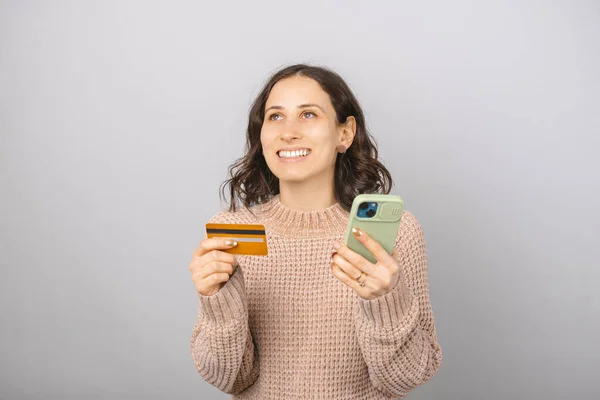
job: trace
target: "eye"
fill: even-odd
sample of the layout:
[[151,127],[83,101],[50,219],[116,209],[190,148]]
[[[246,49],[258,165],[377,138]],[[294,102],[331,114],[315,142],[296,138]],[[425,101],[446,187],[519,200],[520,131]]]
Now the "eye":
[[268,118],[270,120],[274,120],[273,117],[276,116],[281,116],[277,113],[275,113],[271,114]]
[[309,114],[313,116],[313,117],[310,118],[316,117],[316,114],[310,111],[307,111],[302,114],[305,115]]

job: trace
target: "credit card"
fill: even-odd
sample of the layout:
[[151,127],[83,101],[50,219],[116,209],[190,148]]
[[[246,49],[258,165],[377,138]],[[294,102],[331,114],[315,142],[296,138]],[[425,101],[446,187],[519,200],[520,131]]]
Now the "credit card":
[[236,247],[220,250],[231,254],[248,255],[268,255],[268,250],[265,229],[264,225],[250,224],[230,224],[210,223],[206,225],[207,238],[223,238],[235,240],[239,243]]

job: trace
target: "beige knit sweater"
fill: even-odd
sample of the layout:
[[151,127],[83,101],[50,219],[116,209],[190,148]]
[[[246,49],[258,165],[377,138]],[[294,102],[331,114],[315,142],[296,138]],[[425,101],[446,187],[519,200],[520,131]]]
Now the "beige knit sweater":
[[251,207],[250,211],[243,207],[234,212],[223,210],[211,218],[209,222],[265,224],[269,256],[237,256],[239,266],[219,292],[211,296],[199,295],[199,313],[191,335],[191,354],[197,370],[204,379],[225,393],[233,394],[232,399],[393,399],[405,396],[410,390],[430,379],[441,365],[442,351],[437,339],[428,287],[427,259],[422,229],[414,215],[406,211],[403,215],[395,245],[406,277],[391,292],[371,300],[364,300],[332,274],[330,267],[333,239],[342,242],[349,215],[338,203],[322,210],[299,212],[280,204],[279,196],[275,196],[269,202]]

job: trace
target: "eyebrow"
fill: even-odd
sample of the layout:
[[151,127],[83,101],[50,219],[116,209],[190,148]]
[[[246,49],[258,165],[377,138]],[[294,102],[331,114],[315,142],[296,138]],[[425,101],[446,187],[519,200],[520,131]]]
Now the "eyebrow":
[[[306,103],[308,104],[303,104],[298,106],[298,108],[305,108],[314,107],[318,108],[325,113],[325,112],[322,107],[321,108],[318,104],[312,103]],[[278,105],[274,105],[265,110],[265,113],[271,109],[283,109],[283,107]]]

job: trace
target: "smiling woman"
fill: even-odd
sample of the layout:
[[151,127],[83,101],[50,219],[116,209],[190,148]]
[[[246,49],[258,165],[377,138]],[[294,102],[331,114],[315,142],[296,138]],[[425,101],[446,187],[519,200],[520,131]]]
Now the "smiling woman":
[[[299,64],[282,69],[271,77],[257,97],[251,108],[247,126],[245,155],[230,166],[230,177],[221,187],[222,197],[229,186],[230,211],[236,211],[238,199],[246,207],[259,204],[280,193],[283,204],[294,204],[299,209],[307,209],[306,202],[314,203],[316,188],[318,193],[328,193],[319,198],[319,205],[325,206],[338,202],[348,212],[355,196],[362,193],[389,193],[393,183],[391,174],[378,159],[378,151],[374,140],[367,130],[363,112],[358,101],[344,80],[336,73],[329,69]],[[297,158],[288,151],[309,150],[306,158]],[[289,192],[291,187],[295,188],[293,197]],[[303,182],[301,189],[297,182]]]
[[262,225],[268,244],[268,255],[260,256],[227,252],[237,246],[233,238],[205,238],[195,251],[189,268],[199,297],[198,318],[191,336],[190,350],[197,370],[206,381],[237,399],[325,398],[330,399],[395,399],[431,378],[440,366],[442,353],[437,337],[430,299],[424,237],[421,227],[414,215],[404,210],[391,255],[365,232],[354,230],[357,239],[374,255],[377,262],[372,263],[340,242],[345,234],[352,202],[357,195],[365,193],[389,193],[392,183],[390,173],[378,160],[377,148],[368,132],[360,105],[342,78],[329,69],[301,64],[285,68],[271,77],[252,106],[247,129],[246,154],[230,167],[231,178],[224,183],[222,190],[229,184],[231,200],[229,208],[214,215],[208,223]]

